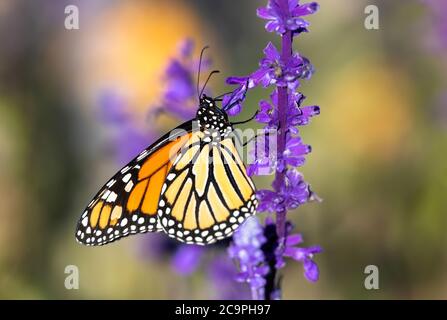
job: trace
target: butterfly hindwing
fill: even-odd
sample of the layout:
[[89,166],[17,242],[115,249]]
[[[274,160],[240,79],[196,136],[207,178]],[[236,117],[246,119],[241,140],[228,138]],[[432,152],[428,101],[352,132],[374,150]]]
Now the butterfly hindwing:
[[190,134],[191,127],[188,123],[177,128],[183,128],[165,136],[143,151],[109,180],[92,200],[82,215],[77,225],[76,238],[79,242],[88,245],[102,245],[113,241],[130,234],[158,231],[162,230],[158,222],[157,211],[159,203],[159,196],[167,175],[171,168],[172,162],[180,151],[182,145],[186,143]]
[[158,214],[162,228],[169,236],[183,242],[203,245],[212,243],[229,236],[251,215],[255,213],[257,202],[255,195],[255,188],[251,179],[247,176],[245,168],[236,149],[233,139],[229,137],[215,142],[210,141],[203,132],[192,133],[190,139],[175,160],[167,176],[167,180],[162,192]]

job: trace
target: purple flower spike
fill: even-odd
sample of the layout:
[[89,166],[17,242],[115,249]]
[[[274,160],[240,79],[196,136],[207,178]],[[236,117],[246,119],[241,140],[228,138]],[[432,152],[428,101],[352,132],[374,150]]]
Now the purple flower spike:
[[288,31],[292,31],[298,33],[306,31],[309,23],[300,17],[315,13],[320,6],[315,2],[299,5],[299,0],[288,0],[288,5],[281,5],[280,1],[276,0],[270,0],[267,6],[259,8],[257,12],[258,17],[268,20],[265,27],[268,32],[275,32],[281,35]]
[[265,265],[265,258],[261,248],[266,241],[263,228],[255,216],[247,220],[235,233],[233,237],[233,241],[228,250],[229,256],[237,261],[239,265],[239,272],[236,278],[237,281],[242,282],[247,282],[250,286],[253,293],[259,299],[263,298],[264,294],[263,289],[265,282],[264,276],[268,273],[269,269],[267,265]]
[[[313,254],[321,252],[321,247],[302,248],[296,246],[304,242],[300,234],[291,235],[292,227],[287,218],[287,213],[312,200],[319,200],[318,196],[312,192],[309,185],[297,169],[305,163],[306,155],[311,152],[311,146],[303,142],[299,127],[307,125],[312,117],[320,113],[319,106],[302,106],[305,96],[296,91],[302,79],[309,80],[314,73],[314,68],[308,59],[293,51],[294,36],[307,31],[309,23],[301,18],[318,11],[318,4],[314,2],[300,5],[298,0],[269,0],[266,7],[259,8],[257,12],[258,16],[267,20],[266,27],[267,31],[278,33],[282,37],[280,50],[270,42],[264,49],[264,56],[259,63],[259,68],[245,77],[229,77],[227,83],[238,84],[239,88],[235,91],[234,96],[245,96],[246,91],[254,87],[273,87],[269,101],[263,99],[259,103],[259,109],[255,119],[264,125],[263,131],[254,142],[254,148],[250,144],[249,155],[253,157],[247,168],[248,176],[275,174],[271,190],[258,190],[257,197],[259,203],[257,212],[267,212],[276,218],[275,223],[271,218],[266,219],[264,230],[263,256],[259,255],[256,268],[253,263],[238,274],[237,279],[251,283],[254,298],[259,298],[261,289],[267,299],[280,299],[281,289],[277,274],[279,269],[285,266],[285,257],[290,257],[303,264],[305,277],[310,281],[317,281],[319,277],[319,268],[313,260]],[[250,228],[246,229],[242,227],[234,238],[233,248],[238,248],[237,242],[244,232],[246,237],[258,237],[260,233],[258,225],[258,232],[254,234]],[[243,98],[237,106],[237,113],[241,110]],[[229,256],[236,256],[232,249]],[[258,276],[253,280],[253,271]],[[263,271],[258,274],[254,270]],[[249,256],[245,251],[245,258]]]

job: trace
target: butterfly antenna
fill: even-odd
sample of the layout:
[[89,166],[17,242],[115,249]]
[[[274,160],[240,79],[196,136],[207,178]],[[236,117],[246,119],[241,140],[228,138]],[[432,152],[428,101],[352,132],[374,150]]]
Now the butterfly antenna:
[[197,78],[196,88],[198,96],[199,101],[200,99],[201,94],[199,94],[199,86],[200,80],[201,66],[203,57],[205,50],[209,48],[209,46],[205,46],[201,51],[199,61],[198,71]]
[[217,70],[213,70],[212,73],[211,71],[206,81],[205,82],[203,87],[201,91],[200,92],[199,98],[201,97],[206,87],[206,86],[208,83],[213,74],[219,73],[221,71]]

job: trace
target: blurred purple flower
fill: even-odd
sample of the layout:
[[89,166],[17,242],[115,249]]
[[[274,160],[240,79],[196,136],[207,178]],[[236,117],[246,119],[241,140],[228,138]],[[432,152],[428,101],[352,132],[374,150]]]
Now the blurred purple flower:
[[184,275],[189,275],[194,272],[195,272],[198,267],[199,266],[205,251],[204,252],[204,247],[193,245],[180,245],[178,249],[175,253],[172,261],[172,265],[177,274]]
[[237,274],[233,265],[226,255],[221,254],[213,259],[210,263],[207,269],[208,271],[208,278],[212,287],[214,292],[214,296],[213,298],[221,300],[245,300],[250,298],[250,293],[247,289],[247,287],[238,282],[232,281],[228,281],[236,278]]
[[113,134],[114,150],[119,164],[123,165],[131,160],[152,142],[155,136],[154,132],[150,130],[141,128],[136,122],[129,112],[127,103],[123,97],[112,91],[106,91],[100,96],[99,103],[100,109],[99,118],[114,131]]
[[444,0],[422,0],[425,4],[429,6],[431,17],[430,21],[432,24],[437,38],[439,42],[437,44],[441,46],[443,49],[447,48],[447,18],[446,20],[447,12],[447,2]]
[[274,0],[270,0],[266,7],[262,7],[257,10],[258,17],[268,20],[265,27],[268,32],[275,32],[281,35],[287,31],[300,32],[307,31],[309,23],[300,17],[315,13],[319,7],[317,3],[315,2],[299,5],[299,0],[288,0],[285,5],[280,1]]
[[121,124],[130,121],[130,116],[128,113],[128,107],[127,103],[123,97],[113,91],[109,90],[102,93],[99,98],[100,113],[100,117],[103,122],[110,124]]
[[236,280],[240,282],[244,282],[248,283],[251,289],[253,298],[260,299],[264,299],[264,288],[266,281],[264,277],[268,272],[270,270],[266,264],[265,257],[261,248],[266,241],[263,228],[256,217],[251,217],[237,230],[233,236],[233,241],[228,249],[228,253],[230,257],[238,262],[239,268],[239,272],[236,276]]
[[[166,68],[164,81],[167,84],[163,94],[163,98],[160,107],[156,108],[156,111],[167,112],[184,120],[188,120],[194,118],[198,103],[196,93],[196,78],[198,63],[194,58],[193,54],[194,48],[194,44],[192,40],[188,39],[181,43],[179,50],[179,56],[171,60]],[[202,61],[202,71],[209,69],[210,62],[206,59]]]

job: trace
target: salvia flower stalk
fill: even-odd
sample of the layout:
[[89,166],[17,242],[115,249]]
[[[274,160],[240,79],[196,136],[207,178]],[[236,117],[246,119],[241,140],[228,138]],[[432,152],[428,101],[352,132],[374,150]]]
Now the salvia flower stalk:
[[314,13],[320,8],[316,2],[301,4],[296,0],[269,0],[266,7],[259,8],[256,15],[267,20],[265,27],[268,32],[274,32],[281,37],[281,46],[278,50],[272,43],[268,43],[263,52],[264,56],[259,63],[259,69],[247,76],[227,78],[227,83],[239,85],[236,91],[241,97],[239,104],[232,111],[232,115],[240,112],[246,91],[255,87],[272,88],[269,101],[263,100],[259,102],[259,110],[255,120],[264,125],[264,133],[254,141],[255,158],[246,171],[251,175],[262,175],[271,173],[275,175],[271,190],[259,190],[257,196],[260,202],[257,212],[268,212],[269,216],[263,227],[256,217],[249,220],[235,233],[228,254],[237,262],[240,272],[236,280],[246,282],[250,285],[253,299],[280,299],[281,291],[278,270],[284,267],[286,256],[303,264],[305,277],[310,281],[317,281],[319,276],[318,266],[313,260],[315,254],[323,251],[318,245],[306,248],[297,246],[303,242],[303,237],[298,233],[292,234],[293,226],[287,219],[287,213],[309,201],[318,199],[297,168],[305,164],[305,156],[311,152],[311,147],[304,143],[300,135],[299,127],[307,125],[312,117],[320,113],[319,106],[302,106],[306,96],[297,91],[302,80],[310,80],[315,70],[308,59],[292,49],[293,39],[308,30],[309,24],[303,17]]

